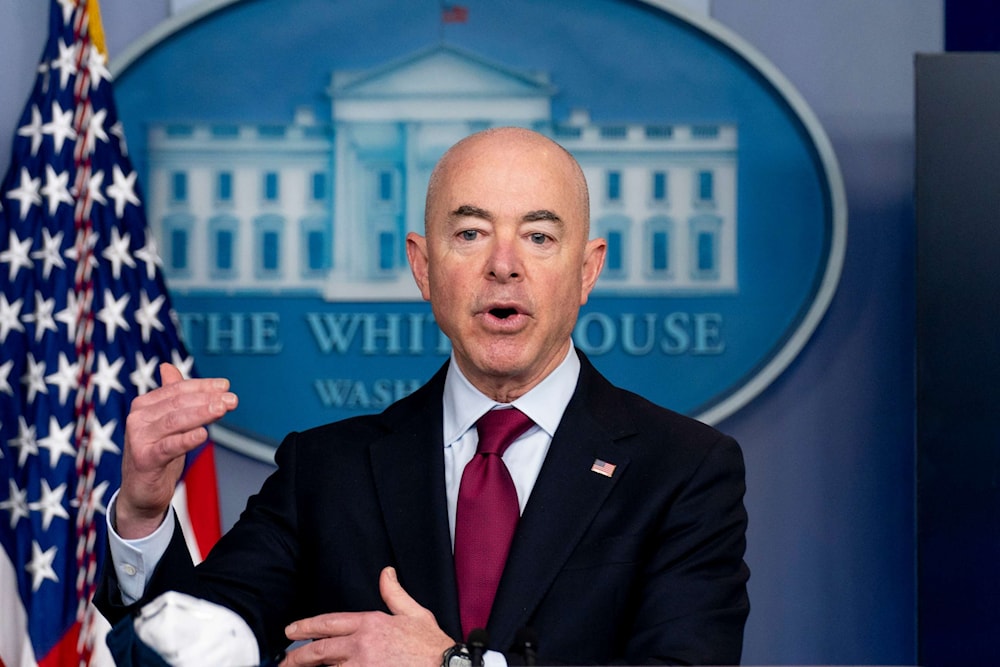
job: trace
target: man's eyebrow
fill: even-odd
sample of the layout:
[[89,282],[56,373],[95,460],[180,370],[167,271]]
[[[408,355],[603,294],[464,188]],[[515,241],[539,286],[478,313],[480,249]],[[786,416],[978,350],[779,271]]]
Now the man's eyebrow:
[[469,204],[463,204],[456,208],[449,216],[453,218],[460,217],[471,217],[478,218],[489,221],[493,221],[494,217],[489,211]]
[[540,210],[530,211],[522,217],[522,220],[526,222],[543,221],[550,221],[559,223],[563,222],[562,218],[554,212],[546,209],[542,209]]
[[[459,206],[448,216],[452,218],[470,217],[482,219],[490,222],[494,221],[495,217],[491,212],[476,206],[468,204],[464,204]],[[540,209],[527,212],[520,218],[524,222],[551,221],[560,224],[564,222],[559,215],[552,211],[547,209]]]

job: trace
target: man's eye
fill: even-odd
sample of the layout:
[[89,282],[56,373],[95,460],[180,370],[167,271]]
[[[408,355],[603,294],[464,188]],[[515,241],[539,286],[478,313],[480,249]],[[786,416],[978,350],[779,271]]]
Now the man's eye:
[[537,244],[544,244],[548,239],[547,235],[540,233],[532,233],[530,237],[531,242]]
[[467,241],[471,241],[475,240],[478,236],[478,231],[474,230],[462,230],[459,235],[461,239]]

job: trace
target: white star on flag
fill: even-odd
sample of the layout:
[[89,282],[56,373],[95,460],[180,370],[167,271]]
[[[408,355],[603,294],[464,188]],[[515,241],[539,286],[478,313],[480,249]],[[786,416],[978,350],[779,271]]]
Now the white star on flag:
[[174,349],[171,353],[171,362],[180,372],[183,378],[187,379],[191,377],[194,359],[189,356],[182,356]]
[[7,360],[6,362],[0,363],[0,393],[5,393],[12,396],[13,394],[13,389],[9,383],[9,376],[13,366],[13,360]]
[[23,320],[26,322],[34,322],[35,326],[35,338],[36,342],[40,342],[47,330],[57,331],[57,327],[53,315],[55,304],[55,298],[45,299],[42,293],[36,291],[35,296],[36,304],[34,312],[24,315]]
[[124,132],[124,127],[120,120],[111,126],[111,133],[115,135],[119,140],[119,146],[123,156],[128,156],[128,152],[127,148],[126,139]]
[[[7,198],[19,201],[20,215],[20,220],[25,220],[29,213],[32,205],[40,205],[42,200],[39,190],[41,182],[41,177],[33,178],[27,168],[22,168],[20,174],[21,180],[19,186],[8,191]],[[12,229],[11,233],[12,237],[14,233]]]
[[88,51],[87,66],[90,77],[91,85],[92,89],[96,89],[102,81],[111,81],[111,75],[106,66],[107,57],[95,47],[92,44]]
[[50,165],[46,165],[46,184],[41,188],[40,193],[47,198],[49,215],[54,216],[60,203],[64,203],[70,205],[74,205],[74,200],[69,191],[68,185],[69,177],[69,172],[58,172]]
[[159,311],[166,301],[164,295],[160,295],[150,303],[147,293],[144,291],[140,293],[140,305],[137,309],[135,315],[136,322],[140,324],[143,340],[148,341],[154,329],[160,331],[164,330],[164,325],[159,315]]
[[71,342],[75,340],[77,327],[81,313],[81,307],[77,298],[74,292],[68,292],[66,307],[54,316],[56,320],[65,324],[67,328],[67,340]]
[[61,247],[64,236],[64,232],[60,231],[53,235],[48,228],[43,228],[43,249],[34,251],[29,255],[33,259],[41,259],[43,262],[43,278],[47,281],[53,268],[65,269],[65,264],[62,254]]
[[95,269],[99,267],[98,259],[93,252],[99,241],[99,234],[95,232],[88,233],[86,230],[80,230],[77,234],[75,244],[65,251],[65,256],[78,263],[82,262],[86,258],[86,263],[90,269]]
[[18,136],[27,137],[31,138],[31,155],[34,156],[38,153],[43,137],[41,112],[37,106],[32,106],[31,113],[32,117],[30,123],[19,128],[17,132]]
[[95,202],[101,205],[106,205],[107,201],[102,192],[104,177],[104,172],[99,170],[87,180],[86,187],[86,205],[85,214],[89,215],[90,209]]
[[62,13],[62,23],[65,25],[70,23],[73,17],[73,15],[76,9],[76,0],[57,0],[60,9]]
[[96,141],[108,142],[109,138],[104,129],[104,122],[107,115],[107,110],[101,108],[92,115],[88,124],[88,130],[85,137],[85,151],[90,152],[96,150]]
[[76,43],[66,44],[63,40],[59,40],[59,56],[52,62],[51,68],[60,70],[60,87],[65,89],[70,77],[77,73],[77,52],[79,47]]
[[157,268],[162,266],[162,262],[154,236],[147,236],[147,243],[133,254],[145,263],[147,276],[151,281],[155,275]]
[[32,541],[32,558],[25,566],[25,570],[32,575],[32,591],[37,591],[45,580],[50,580],[55,582],[59,581],[53,569],[53,562],[57,554],[57,547],[53,546],[43,552],[37,541]]
[[59,390],[59,404],[65,404],[71,392],[77,389],[79,385],[78,377],[79,369],[79,362],[70,362],[67,356],[64,352],[60,352],[58,360],[58,371],[45,377],[47,384],[55,385]]
[[34,401],[37,394],[47,394],[48,390],[44,379],[46,364],[45,360],[36,360],[33,353],[28,353],[27,358],[27,372],[22,376],[21,381],[26,387],[27,393],[27,401],[30,405]]
[[130,382],[135,385],[140,396],[157,387],[154,375],[160,360],[155,356],[147,360],[141,352],[136,352],[136,358],[135,369],[129,376]]
[[58,420],[55,416],[49,416],[49,430],[47,436],[38,440],[38,447],[49,450],[49,458],[50,468],[55,468],[61,455],[67,455],[75,459],[76,451],[71,442],[75,425],[71,422],[65,426],[60,426]]
[[9,524],[11,529],[14,529],[21,518],[29,518],[30,514],[27,501],[27,489],[19,489],[13,479],[8,479],[9,491],[8,500],[0,502],[0,510],[5,510],[9,512]]
[[138,206],[140,202],[134,191],[137,173],[133,171],[126,176],[117,163],[113,168],[112,176],[113,182],[107,189],[107,195],[115,200],[115,210],[116,216],[120,217],[124,215],[126,203]]
[[20,314],[23,304],[23,300],[19,299],[12,303],[8,301],[5,294],[0,293],[0,343],[5,342],[10,332],[15,331],[24,332],[25,330],[20,318]]
[[37,445],[36,430],[34,424],[29,424],[22,415],[18,419],[18,436],[8,441],[9,448],[19,448],[18,459],[18,466],[23,468],[29,457],[38,453]]
[[130,268],[135,268],[136,264],[129,250],[130,240],[130,236],[127,232],[123,237],[117,228],[112,228],[111,233],[112,238],[108,243],[108,247],[103,250],[102,256],[110,261],[112,266],[112,274],[116,281],[120,278],[123,263]]
[[130,298],[129,294],[123,294],[121,298],[115,300],[113,291],[106,289],[104,294],[105,306],[97,313],[97,318],[104,323],[107,329],[107,340],[113,341],[119,328],[129,332],[130,326],[124,316],[125,309]]
[[29,256],[29,252],[33,240],[29,237],[21,241],[13,230],[9,233],[9,242],[7,250],[0,252],[0,262],[7,262],[9,271],[9,280],[13,281],[21,268],[32,269],[33,263]]
[[28,505],[29,509],[33,511],[39,511],[43,513],[42,524],[43,531],[47,531],[54,517],[69,519],[69,514],[63,505],[63,499],[66,489],[66,484],[61,484],[55,489],[51,489],[48,480],[43,478],[41,481],[41,499]]
[[77,132],[72,128],[73,110],[69,110],[63,111],[58,102],[53,102],[52,107],[52,120],[48,123],[44,124],[42,128],[44,133],[52,135],[56,153],[60,153],[66,140],[73,140],[77,138]]
[[92,377],[92,384],[98,388],[100,400],[103,404],[107,401],[112,390],[122,393],[125,391],[123,386],[119,381],[118,377],[122,367],[125,362],[125,358],[119,358],[109,364],[106,354],[102,352],[98,354],[98,369]]
[[105,452],[116,454],[120,454],[122,450],[114,443],[113,434],[118,422],[114,419],[102,425],[98,419],[94,418],[89,421],[90,446],[88,450],[89,457],[96,467],[100,464],[102,457]]

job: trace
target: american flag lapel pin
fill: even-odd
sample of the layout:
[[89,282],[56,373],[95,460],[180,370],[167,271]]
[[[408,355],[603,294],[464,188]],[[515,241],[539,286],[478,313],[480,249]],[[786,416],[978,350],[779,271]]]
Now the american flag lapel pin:
[[591,472],[597,473],[606,477],[611,478],[616,470],[616,464],[611,463],[598,458],[597,457],[591,467]]

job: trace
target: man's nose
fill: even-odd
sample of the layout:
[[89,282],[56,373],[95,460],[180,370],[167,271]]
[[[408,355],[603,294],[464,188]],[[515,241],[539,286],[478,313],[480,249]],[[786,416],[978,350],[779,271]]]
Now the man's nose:
[[519,279],[523,274],[523,268],[516,237],[499,234],[494,237],[491,247],[487,270],[489,278],[503,282]]

